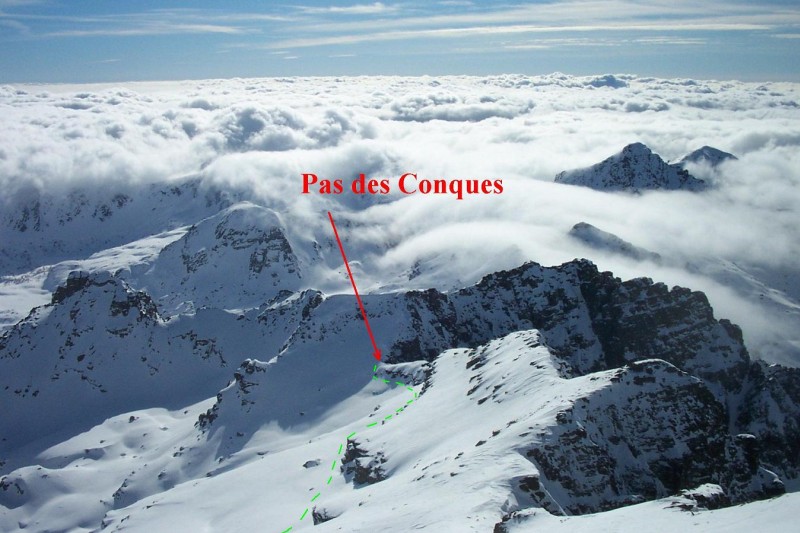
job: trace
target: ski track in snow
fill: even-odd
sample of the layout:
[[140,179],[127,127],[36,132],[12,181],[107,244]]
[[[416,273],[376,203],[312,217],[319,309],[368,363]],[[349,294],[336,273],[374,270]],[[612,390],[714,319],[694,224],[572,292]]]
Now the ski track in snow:
[[[378,372],[378,364],[373,365],[373,375],[372,379],[387,384],[393,384],[408,390],[413,396],[399,407],[393,410],[390,409],[384,412],[390,412],[387,416],[383,417],[380,421],[367,424],[361,431],[379,427],[400,415],[419,397],[418,392],[412,387],[402,382],[379,377]],[[344,443],[340,442],[335,457],[341,457],[344,448],[350,440],[360,433],[354,430],[344,438]],[[323,495],[322,490],[318,490],[310,500],[309,504],[314,503]],[[308,515],[310,507],[305,507],[300,516],[299,522],[303,522]],[[331,484],[334,474],[330,474],[324,484],[325,489]],[[330,471],[334,472],[336,468],[338,459],[332,459]],[[290,526],[279,533],[290,533],[294,528],[294,526]]]

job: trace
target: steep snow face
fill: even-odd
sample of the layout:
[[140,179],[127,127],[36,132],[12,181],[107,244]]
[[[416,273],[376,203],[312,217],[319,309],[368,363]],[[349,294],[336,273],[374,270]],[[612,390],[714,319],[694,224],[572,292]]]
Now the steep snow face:
[[642,143],[634,143],[627,146],[619,153],[601,162],[586,168],[560,172],[554,179],[558,183],[582,186],[603,191],[623,191],[636,192],[653,189],[699,191],[708,187],[704,181],[693,177],[686,171],[668,164]]
[[675,163],[674,165],[681,168],[686,168],[687,164],[704,164],[713,168],[726,161],[735,161],[739,159],[736,156],[713,147],[708,146],[704,146],[688,154]]
[[277,214],[272,210],[249,203],[239,203],[192,226],[181,238],[165,247],[143,275],[137,276],[136,271],[132,274],[136,285],[142,287],[157,300],[165,312],[186,311],[201,307],[246,309],[256,307],[274,298],[282,291],[294,292],[299,289],[302,278],[300,261]]

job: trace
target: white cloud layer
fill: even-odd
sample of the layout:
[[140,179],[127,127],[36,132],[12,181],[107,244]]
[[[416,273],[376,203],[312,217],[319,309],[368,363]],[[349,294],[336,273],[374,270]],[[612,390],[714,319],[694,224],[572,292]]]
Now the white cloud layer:
[[[353,260],[358,259],[364,289],[435,285],[449,287],[473,282],[485,273],[531,260],[551,265],[585,255],[623,277],[642,275],[707,291],[718,315],[741,323],[753,353],[781,358],[769,344],[773,338],[793,339],[800,330],[797,258],[800,254],[800,85],[783,83],[752,84],[729,81],[669,80],[617,75],[578,77],[555,74],[537,77],[518,76],[423,78],[378,77],[209,80],[166,84],[131,84],[124,88],[105,86],[0,87],[0,214],[4,222],[17,213],[32,187],[55,196],[80,186],[97,193],[196,176],[237,190],[279,211],[292,234],[322,243],[331,237],[325,212],[333,209],[341,220]],[[635,141],[643,142],[669,161],[707,144],[740,157],[717,168],[692,168],[697,175],[715,186],[703,194],[654,192],[636,196],[609,194],[552,183],[556,172],[596,163]],[[405,196],[397,191],[397,178],[406,171],[427,177],[504,179],[504,194],[458,200],[451,196]],[[670,260],[663,264],[641,263],[585,247],[566,233],[582,220]],[[300,195],[303,171],[348,182],[361,174],[390,180],[393,192],[383,197]],[[756,280],[728,282],[709,273],[709,265],[734,264]],[[769,288],[783,293],[788,304],[774,304]]]

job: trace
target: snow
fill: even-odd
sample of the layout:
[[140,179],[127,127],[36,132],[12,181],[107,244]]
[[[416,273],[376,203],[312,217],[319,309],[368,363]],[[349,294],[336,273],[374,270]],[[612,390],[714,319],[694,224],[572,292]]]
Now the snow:
[[[800,362],[796,155],[797,85],[664,80],[627,76],[556,76],[222,80],[106,87],[33,87],[1,93],[0,146],[0,394],[4,399],[0,453],[0,530],[63,531],[365,531],[490,531],[505,518],[510,531],[678,531],[792,530],[797,494],[707,512],[653,475],[651,463],[697,452],[696,440],[728,447],[721,405],[738,405],[746,392],[724,388],[745,361],[731,330],[717,323],[695,330],[711,309],[687,305],[686,318],[659,332],[662,345],[689,338],[703,347],[677,363],[626,351],[618,367],[603,367],[606,355],[574,263],[552,270],[526,261],[554,264],[585,256],[622,278],[645,276],[662,282],[619,308],[618,323],[633,329],[639,312],[673,314],[677,307],[659,303],[674,284],[706,291],[716,316],[740,321],[749,353],[794,367]],[[463,200],[401,195],[394,186],[405,171],[451,178],[503,177],[505,194]],[[383,197],[301,195],[299,175],[308,171],[347,181],[362,173],[392,181],[393,191]],[[752,433],[791,422],[793,373],[763,368],[771,392],[752,399],[765,420],[753,422]],[[333,211],[379,345],[398,364],[375,363],[325,212]],[[379,472],[384,481],[360,484],[341,467],[340,446],[366,454],[344,466]],[[699,187],[666,160],[708,143],[731,148],[739,160],[705,146],[682,160],[687,170],[713,187]],[[646,482],[656,500],[583,516],[556,515],[641,500]],[[754,491],[770,485],[775,475],[763,467],[741,484]],[[603,191],[551,182],[562,170]],[[600,461],[608,455],[619,486],[612,487]],[[529,452],[549,447],[570,452],[543,458]],[[633,175],[616,172],[624,159],[633,162]],[[671,297],[691,303],[699,296],[677,292]],[[312,514],[336,517],[312,527]],[[637,195],[609,194],[609,188],[639,191]],[[695,101],[701,93],[705,103],[702,121]],[[716,495],[711,484],[692,490]],[[628,281],[618,296],[639,287]]]
[[750,533],[768,526],[769,530],[782,533],[796,531],[796,507],[800,502],[800,495],[793,493],[765,501],[716,510],[690,513],[671,507],[671,500],[661,500],[639,504],[603,513],[576,517],[555,517],[541,511],[536,511],[520,525],[509,525],[508,533],[523,533],[545,531],[557,533],[561,532],[578,533],[638,533],[642,531],[657,533],[667,533],[677,531],[696,531],[706,533]]

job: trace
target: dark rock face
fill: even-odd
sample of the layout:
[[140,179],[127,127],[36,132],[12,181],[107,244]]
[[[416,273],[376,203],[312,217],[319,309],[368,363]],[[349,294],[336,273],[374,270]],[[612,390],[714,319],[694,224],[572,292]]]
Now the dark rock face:
[[70,273],[64,286],[59,286],[54,292],[51,301],[52,304],[60,303],[87,287],[90,282],[90,275],[86,272],[75,271]]
[[749,358],[736,327],[714,319],[713,312],[704,294],[681,288],[668,289],[665,285],[643,278],[623,282],[608,272],[600,272],[588,261],[580,260],[548,269],[531,262],[516,269],[488,275],[475,286],[452,293],[443,293],[433,290],[406,293],[403,302],[411,318],[409,334],[392,341],[389,359],[394,362],[430,359],[445,349],[453,347],[473,347],[514,331],[536,329],[542,332],[549,348],[571,366],[574,375],[615,368],[640,359],[663,359],[683,369],[716,380],[740,380],[747,371]]
[[638,360],[654,358],[663,359],[686,371],[720,385],[727,391],[736,390],[746,374],[750,361],[745,346],[739,342],[742,333],[734,326],[716,321],[705,294],[678,287],[670,290],[663,284],[647,279],[636,279],[620,283],[608,273],[600,273],[583,263],[580,270],[580,290],[588,307],[593,329],[602,348],[605,359],[590,370],[613,368]]
[[753,442],[746,442],[748,456],[758,455],[763,463],[771,470],[785,478],[796,478],[800,472],[800,369],[782,367],[778,365],[768,365],[760,361],[752,363],[743,386],[744,393],[741,403],[737,407],[736,427],[754,436]]
[[313,524],[316,525],[332,520],[338,516],[333,514],[325,508],[318,509],[317,507],[314,507],[312,511],[312,516]]
[[659,498],[708,482],[720,481],[729,466],[725,456],[727,438],[727,419],[723,408],[701,381],[660,360],[646,360],[617,370],[611,380],[613,385],[579,399],[571,409],[561,412],[551,433],[542,437],[542,442],[525,453],[545,475],[549,493],[567,494],[568,498],[559,504],[569,515],[607,510],[634,502]]

